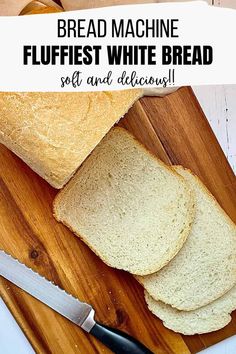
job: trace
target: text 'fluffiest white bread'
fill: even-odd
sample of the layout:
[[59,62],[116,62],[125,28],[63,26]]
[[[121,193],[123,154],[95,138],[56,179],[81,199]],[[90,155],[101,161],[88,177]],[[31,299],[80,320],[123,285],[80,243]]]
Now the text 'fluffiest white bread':
[[186,335],[190,335],[206,333],[218,330],[226,326],[231,320],[230,313],[236,309],[236,285],[231,290],[221,297],[209,304],[193,311],[182,311],[175,309],[169,305],[167,305],[160,301],[155,301],[145,290],[145,297],[149,310],[155,315],[162,320],[164,325],[168,328],[172,330]]
[[73,178],[57,196],[54,205],[54,213],[56,218],[67,226],[83,239],[89,246],[104,262],[113,267],[142,275],[152,273],[162,268],[173,258],[183,245],[189,233],[194,214],[194,202],[191,191],[183,178],[152,155],[131,135],[124,129],[115,127],[111,130],[86,160]]
[[144,277],[137,277],[147,291],[155,300],[159,300],[180,310],[188,311],[197,309],[210,303],[223,295],[231,289],[236,283],[236,229],[235,225],[222,209],[214,198],[198,178],[189,171],[179,166],[175,170],[184,177],[195,193],[196,205],[196,212],[195,217],[189,237],[183,247],[174,259],[165,267],[160,271],[154,274]]
[[2,143],[11,150],[23,160],[36,172],[56,188],[61,188],[69,180],[76,170],[115,123],[125,114],[138,98],[142,96],[143,92],[141,89],[107,92],[63,93],[34,92],[28,93],[12,93],[4,92],[0,93],[0,143]]

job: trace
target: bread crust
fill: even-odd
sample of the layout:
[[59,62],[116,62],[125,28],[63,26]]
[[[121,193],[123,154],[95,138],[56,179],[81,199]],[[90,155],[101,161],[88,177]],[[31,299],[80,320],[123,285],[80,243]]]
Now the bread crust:
[[[227,255],[231,258],[223,260],[227,263],[227,267],[222,265],[221,269],[222,274],[220,278],[216,275],[214,284],[207,284],[198,298],[196,294],[194,286],[195,283],[189,269],[192,263],[188,264],[185,261],[193,246],[193,241],[196,237],[195,232],[200,238],[203,233],[199,231],[199,225],[197,233],[196,230],[192,236],[190,233],[189,240],[181,251],[166,268],[148,278],[142,277],[136,278],[144,287],[153,299],[169,305],[181,311],[192,311],[207,305],[213,301],[221,297],[236,285],[236,239],[234,241],[234,236],[236,237],[236,226],[230,218],[220,206],[214,197],[196,175],[188,169],[181,166],[174,166],[173,169],[181,174],[185,171],[192,176],[193,176],[198,187],[207,197],[212,204],[212,206],[224,217],[223,224],[229,226],[229,236],[226,240],[226,244]],[[212,256],[211,259],[202,258],[200,262],[196,262],[195,267],[200,269],[198,276],[199,279],[208,279],[209,274],[211,267],[211,262],[219,265],[218,259],[222,259],[222,256],[217,253],[217,257]],[[198,252],[192,252],[192,256],[198,260],[198,256],[202,257],[199,251],[199,243],[195,242],[193,247],[197,247]],[[177,288],[181,287],[181,292],[180,289],[178,294],[172,290],[172,283]],[[223,253],[224,249],[221,252],[221,242],[213,251]],[[184,275],[184,279],[178,279],[177,275],[178,271]],[[184,284],[188,284],[188,297],[185,292],[187,289]],[[196,204],[196,215],[199,215],[198,207]],[[212,249],[207,246],[208,253]],[[205,268],[203,267],[205,260],[207,264]],[[215,283],[220,279],[220,285]],[[220,271],[219,269],[215,269],[216,273]],[[228,242],[231,242],[231,247],[229,247]],[[187,272],[181,271],[187,268]],[[191,281],[193,284],[191,289],[190,285]],[[178,281],[175,285],[176,277]],[[211,243],[214,239],[212,236]],[[183,281],[184,285],[180,286]],[[199,268],[202,264],[203,268]],[[206,247],[206,240],[204,244]],[[214,292],[210,290],[215,289]]]
[[178,170],[182,170],[186,171],[193,176],[198,181],[198,185],[200,189],[201,189],[209,196],[216,207],[218,209],[219,209],[226,219],[228,219],[228,221],[235,229],[236,231],[236,226],[234,222],[220,205],[215,197],[209,190],[206,186],[201,180],[194,172],[189,169],[184,167],[184,166],[179,165],[175,165],[171,167],[178,173]]
[[[146,269],[142,272],[135,273],[132,269],[132,274],[143,275],[141,276],[151,274],[156,272],[166,265],[178,252],[181,248],[185,242],[190,232],[195,213],[195,206],[194,195],[183,177],[178,174],[177,172],[160,160],[151,152],[145,147],[129,132],[125,129],[121,127],[116,126],[113,130],[121,131],[125,131],[135,142],[143,150],[154,160],[158,162],[163,168],[168,170],[172,174],[176,175],[176,176],[184,185],[189,194],[188,217],[186,221],[186,226],[181,235],[179,236],[178,243],[175,244],[175,247],[172,247],[166,255],[165,261],[163,263],[154,265],[152,268]],[[76,181],[76,175],[57,195],[53,203],[53,214],[57,221],[61,222],[69,228],[72,232],[86,243],[91,250],[97,255],[109,266],[115,267],[104,256],[89,243],[85,236],[80,233],[70,225],[68,223],[66,220],[59,216],[60,205],[62,201],[68,190],[72,189]],[[120,268],[116,267],[119,269],[124,269]]]
[[180,311],[173,308],[169,305],[164,304],[160,301],[155,301],[145,290],[145,300],[150,311],[156,316],[162,320],[164,326],[176,332],[186,335],[202,334],[212,332],[220,329],[226,326],[231,320],[231,312],[236,309],[236,286],[224,295],[208,305],[192,311]]
[[11,150],[25,162],[37,173],[54,187],[59,189],[65,185],[81,164],[103,137],[110,129],[129,109],[138,98],[142,96],[143,91],[138,89],[120,91],[104,92],[70,93],[46,93],[48,92],[14,93],[4,92],[0,93],[0,143],[2,143]]

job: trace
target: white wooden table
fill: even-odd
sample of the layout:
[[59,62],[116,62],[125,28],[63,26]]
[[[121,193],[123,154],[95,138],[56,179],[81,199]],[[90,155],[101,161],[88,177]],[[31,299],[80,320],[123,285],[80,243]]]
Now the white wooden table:
[[193,88],[196,95],[209,122],[229,162],[235,173],[236,173],[236,85],[219,85],[217,86],[202,86]]

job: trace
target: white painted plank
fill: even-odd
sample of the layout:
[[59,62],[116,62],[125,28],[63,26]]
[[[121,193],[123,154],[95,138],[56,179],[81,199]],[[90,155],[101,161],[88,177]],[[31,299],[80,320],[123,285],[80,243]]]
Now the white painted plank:
[[[236,173],[236,85],[221,85],[217,86],[209,86],[193,87],[194,91],[205,114],[232,168]],[[212,5],[216,6],[236,8],[236,0],[211,0]]]
[[197,354],[235,354],[236,352],[236,335],[227,339],[200,352]]
[[206,116],[225,154],[228,159],[231,166],[236,173],[236,85],[220,85],[218,86],[206,86],[192,87]]
[[4,303],[0,297],[0,354],[35,354],[35,352],[28,341],[17,323]]

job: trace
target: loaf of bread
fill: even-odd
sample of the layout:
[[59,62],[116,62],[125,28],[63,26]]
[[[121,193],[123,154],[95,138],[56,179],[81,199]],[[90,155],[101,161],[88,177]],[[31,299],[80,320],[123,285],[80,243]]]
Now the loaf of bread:
[[195,193],[196,205],[196,213],[191,232],[186,242],[183,247],[177,255],[167,266],[157,273],[144,277],[138,277],[138,279],[152,297],[180,310],[188,311],[197,309],[210,303],[223,295],[233,287],[236,283],[236,228],[234,224],[231,220],[221,208],[214,198],[198,178],[189,171],[177,166],[176,171],[184,177]]
[[231,320],[230,313],[236,309],[236,285],[231,290],[224,295],[208,305],[192,311],[180,311],[160,301],[155,301],[145,290],[145,297],[149,310],[155,315],[161,319],[166,327],[172,330],[186,335],[190,335],[206,333],[218,330],[226,326]]
[[124,129],[116,127],[111,130],[86,160],[73,178],[57,196],[54,205],[54,213],[57,220],[62,222],[78,235],[104,262],[113,267],[125,270],[135,274],[143,275],[152,273],[162,268],[176,255],[183,245],[189,233],[194,214],[194,201],[190,190],[184,178],[153,156],[131,135]]
[[135,89],[131,90],[109,92],[77,93],[0,93],[0,143],[2,143],[10,149],[23,160],[36,172],[56,188],[61,188],[70,178],[85,159],[99,142],[115,123],[115,122],[121,118],[142,94],[142,90]]

